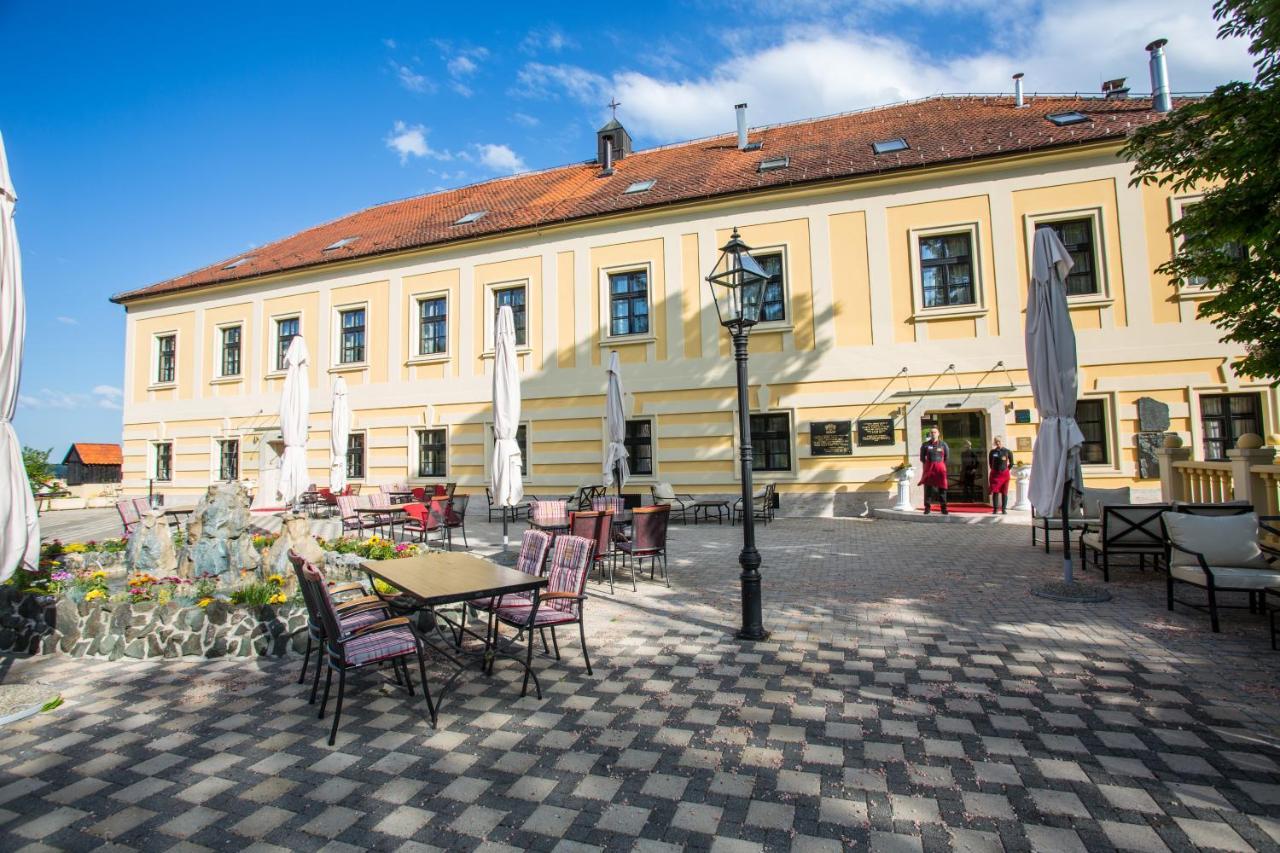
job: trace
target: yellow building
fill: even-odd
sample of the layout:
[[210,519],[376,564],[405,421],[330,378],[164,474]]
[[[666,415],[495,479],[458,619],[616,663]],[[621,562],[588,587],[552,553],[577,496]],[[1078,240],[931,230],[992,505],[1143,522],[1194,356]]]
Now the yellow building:
[[1276,433],[1276,392],[1231,370],[1236,350],[1194,313],[1204,290],[1153,272],[1175,249],[1166,228],[1195,198],[1130,184],[1131,167],[1117,155],[1131,129],[1160,119],[1148,99],[1062,98],[941,97],[636,152],[621,124],[601,128],[592,160],[374,207],[175,279],[113,297],[127,309],[123,476],[126,489],[194,495],[221,478],[253,479],[274,460],[282,354],[292,335],[303,334],[312,355],[310,465],[317,484],[328,483],[330,387],[344,375],[354,416],[347,464],[357,483],[456,481],[464,492],[479,492],[488,481],[493,321],[498,305],[513,305],[520,334],[527,491],[554,495],[601,479],[605,366],[610,349],[620,352],[632,410],[627,432],[636,493],[661,480],[687,492],[737,491],[734,367],[705,279],[735,225],[772,276],[764,321],[751,334],[752,422],[757,482],[776,482],[784,511],[856,513],[891,496],[894,467],[917,448],[923,427],[939,424],[958,461],[966,440],[980,453],[999,435],[1025,463],[1038,420],[1027,384],[1022,335],[1032,234],[1040,224],[1057,228],[1077,262],[1068,287],[1082,366],[1080,420],[1086,435],[1086,484],[1158,490],[1158,473],[1140,460],[1139,398],[1167,403],[1171,426],[1201,455],[1218,458],[1240,432]]

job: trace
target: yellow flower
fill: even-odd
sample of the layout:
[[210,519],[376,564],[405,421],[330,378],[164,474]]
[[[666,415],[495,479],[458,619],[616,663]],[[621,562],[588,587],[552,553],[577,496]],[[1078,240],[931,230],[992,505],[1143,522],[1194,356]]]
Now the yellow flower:
[[278,593],[272,596],[271,596],[268,603],[271,604],[283,604],[287,601],[287,597],[282,593]]
[[285,578],[279,574],[272,574],[267,577],[267,582],[279,586],[284,584]]
[[214,599],[210,597],[206,597],[197,602],[197,606],[204,608],[208,606]]
[[91,589],[86,595],[84,600],[88,601],[93,601],[105,597],[105,591],[99,588]]
[[96,570],[90,574],[90,578],[97,580],[106,578],[106,572],[102,570]]

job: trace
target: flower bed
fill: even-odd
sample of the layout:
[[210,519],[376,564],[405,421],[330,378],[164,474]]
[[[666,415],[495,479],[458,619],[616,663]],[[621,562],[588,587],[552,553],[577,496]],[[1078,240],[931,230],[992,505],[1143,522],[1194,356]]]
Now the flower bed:
[[[96,553],[76,543],[44,545],[40,567],[35,571],[21,570],[0,588],[0,652],[148,659],[186,656],[278,656],[305,649],[307,616],[300,597],[283,575],[247,573],[234,584],[220,584],[212,575],[189,579],[67,567],[74,555]],[[355,578],[360,560],[405,557],[417,553],[417,547],[375,537],[365,540],[346,538],[324,543],[326,572],[336,581]],[[269,548],[273,537],[258,537]]]

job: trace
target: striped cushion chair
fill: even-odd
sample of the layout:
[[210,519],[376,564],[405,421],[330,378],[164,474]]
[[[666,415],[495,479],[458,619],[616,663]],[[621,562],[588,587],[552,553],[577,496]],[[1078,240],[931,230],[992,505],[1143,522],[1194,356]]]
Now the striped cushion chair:
[[[546,556],[552,541],[552,535],[540,530],[530,529],[524,532],[515,567],[518,571],[534,576],[541,576]],[[498,600],[497,605],[522,606],[530,606],[532,602],[532,593],[513,593]],[[494,603],[494,598],[480,598],[467,602],[474,610],[489,611]]]
[[140,518],[136,505],[132,499],[117,500],[116,507],[122,523],[124,532],[124,537],[127,538],[131,536],[139,522]]
[[567,502],[563,500],[538,500],[531,504],[529,515],[531,520],[542,522],[553,521],[567,516]]
[[[525,675],[521,695],[525,696],[531,671],[534,629],[550,628],[555,649],[556,660],[560,658],[555,630],[557,626],[578,624],[580,640],[588,675],[593,674],[587,649],[583,619],[584,591],[596,544],[593,540],[573,535],[561,535],[555,539],[546,591],[539,594],[532,603],[504,605],[497,608],[494,613],[500,623],[516,628],[526,639]],[[534,681],[540,698],[541,692],[535,676]]]
[[623,498],[618,496],[604,496],[591,499],[591,509],[594,511],[604,511],[613,512],[616,517],[625,510],[625,502]]
[[380,522],[375,519],[378,517],[368,517],[358,514],[355,510],[359,507],[366,505],[361,497],[352,495],[343,495],[336,497],[342,524],[342,528],[344,532],[351,530],[358,532],[380,528]]
[[337,670],[339,677],[338,692],[329,744],[334,745],[341,715],[347,672],[376,663],[391,663],[396,684],[403,684],[411,696],[414,692],[407,660],[416,656],[431,722],[434,728],[437,719],[435,707],[431,699],[426,675],[422,643],[407,617],[395,617],[356,628],[344,627],[338,610],[326,586],[322,572],[315,566],[291,553],[290,560],[298,560],[303,585],[309,591],[303,594],[315,603],[326,638],[323,656],[327,668],[325,688],[318,716],[323,720],[331,687],[333,673]]
[[[357,582],[330,583],[325,584],[338,612],[340,625],[345,629],[353,630],[388,619],[391,615],[385,602],[375,596],[368,595],[363,585]],[[322,655],[325,641],[324,627],[320,615],[320,604],[312,600],[312,590],[305,582],[302,572],[303,560],[291,552],[289,556],[299,583],[309,617],[307,628],[307,646],[304,655],[304,665],[297,683],[305,683],[314,640],[317,655]],[[322,660],[317,660],[309,702],[314,705],[316,696]]]

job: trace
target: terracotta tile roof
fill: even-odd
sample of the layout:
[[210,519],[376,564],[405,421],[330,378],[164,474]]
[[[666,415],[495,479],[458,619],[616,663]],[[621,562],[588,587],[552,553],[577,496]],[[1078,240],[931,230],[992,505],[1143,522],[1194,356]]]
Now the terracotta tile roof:
[[89,465],[122,465],[122,451],[120,445],[116,444],[90,443],[74,443],[71,449],[77,453],[82,463]]
[[[1016,109],[1011,97],[939,97],[753,130],[750,141],[764,143],[760,151],[738,152],[734,133],[637,152],[616,163],[613,176],[601,179],[599,164],[584,162],[377,205],[181,276],[112,297],[118,302],[346,260],[456,242],[509,231],[770,188],[834,180],[1122,138],[1140,126],[1158,119],[1148,99],[1107,100],[1095,97],[1031,97],[1026,108]],[[904,136],[910,149],[876,156],[872,142]],[[1046,115],[1079,110],[1089,121],[1061,127],[1046,119]],[[762,173],[756,170],[762,159],[788,156],[788,167]],[[656,184],[647,193],[623,194],[631,183],[656,178]],[[474,223],[454,225],[460,217],[480,210],[488,213]],[[325,250],[346,237],[355,239],[340,248]]]

